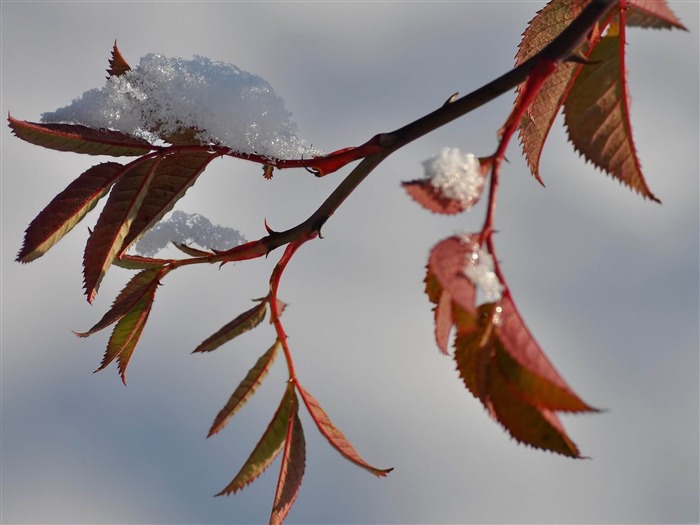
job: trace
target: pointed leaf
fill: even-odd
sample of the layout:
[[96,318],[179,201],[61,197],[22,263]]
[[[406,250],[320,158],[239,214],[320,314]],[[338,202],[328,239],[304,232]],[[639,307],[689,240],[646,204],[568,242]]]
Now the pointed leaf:
[[29,262],[43,255],[88,214],[122,174],[124,166],[113,162],[108,162],[94,166],[83,173],[54,198],[37,216],[30,224],[26,231],[22,247],[16,259],[24,263]]
[[198,177],[205,169],[210,161],[219,156],[205,152],[177,152],[165,156],[160,163],[137,214],[121,247],[120,254],[125,251],[164,216],[196,181]]
[[88,240],[84,255],[84,282],[88,301],[92,301],[97,292],[100,282],[117,255],[121,246],[144,199],[161,157],[154,158],[143,158],[131,163],[129,168],[119,181],[113,187],[107,202]]
[[238,491],[258,478],[269,466],[281,450],[287,433],[287,428],[294,397],[294,389],[293,384],[289,383],[281,402],[276,412],[260,440],[243,466],[230,483],[220,492],[215,495],[229,495]]
[[162,279],[171,269],[171,267],[152,267],[144,270],[135,275],[122,290],[113,303],[109,311],[105,313],[101,320],[86,332],[76,333],[79,337],[86,337],[96,332],[105,328],[121,319],[146,297],[153,294]]
[[595,165],[645,197],[659,202],[649,189],[644,179],[634,145],[629,117],[629,109],[626,78],[622,60],[624,43],[619,35],[603,36],[590,55],[590,59],[595,62],[582,67],[570,91],[564,106],[565,123],[570,140],[578,152]]
[[296,387],[302,397],[303,401],[320,432],[341,455],[353,463],[362,468],[379,477],[385,476],[394,469],[379,469],[370,465],[362,459],[350,443],[345,437],[335,426],[315,398],[297,383]]
[[225,343],[242,334],[258,326],[263,320],[266,314],[267,303],[262,301],[254,307],[241,314],[199,345],[193,352],[194,353],[213,351]]
[[119,320],[112,333],[105,354],[101,363],[96,372],[102,370],[107,366],[116,358],[118,358],[118,368],[122,380],[125,384],[125,372],[134,349],[142,333],[151,310],[155,293],[155,287],[151,293],[145,296],[125,315]]
[[184,253],[192,257],[205,257],[213,255],[213,252],[210,252],[194,248],[186,244],[182,243],[173,242],[173,245],[178,249]]
[[475,298],[476,292],[474,284],[464,275],[464,269],[467,263],[467,254],[472,250],[472,243],[477,241],[478,234],[460,237],[454,236],[443,240],[433,247],[429,258],[428,267],[429,275],[433,275],[439,285],[451,295],[453,301],[469,312],[475,313]]
[[530,333],[511,299],[507,297],[500,302],[496,332],[498,339],[496,343],[496,358],[502,373],[529,402],[540,407],[562,411],[580,412],[593,410],[574,393],[561,377],[541,349]]
[[245,404],[255,392],[267,375],[281,345],[277,340],[258,360],[238,386],[226,404],[217,415],[206,437],[210,437],[224,428],[228,422]]
[[126,72],[130,70],[131,68],[123,57],[118,48],[116,40],[115,40],[111,54],[111,57],[109,61],[109,69],[107,69],[109,77],[114,76],[119,76]]
[[285,519],[298,495],[302,482],[305,466],[306,453],[304,436],[301,422],[298,416],[298,401],[295,394],[291,400],[292,407],[288,420],[284,451],[281,464],[279,477],[270,520],[270,525],[281,525]]
[[[572,62],[566,62],[559,65],[558,69],[545,80],[537,97],[519,124],[519,133],[522,149],[531,172],[538,181],[542,181],[539,172],[539,163],[545,142],[561,106],[565,99],[573,79],[581,65]],[[537,13],[536,17],[531,21],[523,35],[516,58],[516,67],[540,51],[563,31],[581,11],[585,3],[580,0],[574,2],[557,0],[549,3]],[[590,43],[586,43],[581,51],[585,55],[590,50]],[[522,93],[525,84],[521,84],[517,90],[518,96]],[[592,38],[597,40],[597,34]]]
[[[535,447],[574,457],[579,457],[578,449],[566,434],[554,410],[577,411],[592,411],[569,388],[562,380],[540,351],[522,323],[509,298],[504,298],[501,305],[492,303],[479,306],[479,316],[476,322],[463,324],[455,339],[455,359],[458,370],[466,386],[484,405],[495,419],[518,441]],[[511,352],[517,354],[519,359],[525,360],[522,364],[512,356]]]
[[535,407],[523,401],[499,373],[491,373],[490,378],[490,391],[489,402],[490,408],[495,417],[517,441],[540,449],[547,450],[567,456],[576,458],[580,457],[579,450],[565,432],[561,423],[556,415],[552,411]]
[[[461,202],[455,199],[451,199],[444,196],[441,191],[431,184],[430,180],[424,179],[420,179],[406,182],[402,182],[402,186],[406,191],[415,201],[426,209],[434,213],[450,215],[461,213],[467,209]],[[475,200],[469,207],[476,202]]]
[[16,119],[10,116],[8,118],[10,128],[17,137],[30,143],[54,150],[93,155],[124,156],[140,156],[157,149],[146,140],[113,130],[102,129],[95,129],[76,124],[34,123]]
[[671,10],[666,0],[631,0],[629,4],[625,17],[627,26],[637,26],[656,29],[671,29],[675,28],[683,30],[688,30],[684,26]]
[[124,254],[114,260],[113,264],[118,267],[129,270],[141,270],[163,266],[173,262],[169,259],[160,259],[141,256]]

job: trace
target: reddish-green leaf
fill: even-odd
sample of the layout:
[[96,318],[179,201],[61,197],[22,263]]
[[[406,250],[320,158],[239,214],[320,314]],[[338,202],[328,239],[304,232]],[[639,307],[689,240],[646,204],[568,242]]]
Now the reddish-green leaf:
[[298,414],[298,401],[295,394],[291,399],[292,407],[289,416],[284,450],[270,521],[270,525],[281,525],[288,514],[299,493],[305,468],[305,459],[306,455],[304,434]]
[[84,255],[84,282],[88,301],[92,301],[98,290],[100,282],[117,255],[136,215],[148,191],[150,183],[153,178],[161,157],[139,159],[130,164],[126,172],[114,186],[103,210],[88,240]]
[[105,313],[101,320],[86,332],[76,333],[79,337],[87,337],[98,331],[103,329],[121,319],[146,297],[154,294],[157,287],[162,279],[172,268],[159,266],[146,269],[140,272],[133,277],[122,290],[113,303],[109,311]]
[[254,481],[266,470],[281,450],[286,437],[288,424],[295,396],[293,383],[289,383],[279,406],[267,428],[244,465],[233,479],[217,496],[235,493]]
[[16,119],[10,116],[8,118],[10,128],[17,137],[30,143],[51,149],[93,155],[124,156],[140,156],[157,149],[146,140],[113,130],[103,129],[96,129],[76,124],[48,124],[34,123]]
[[115,40],[111,54],[111,57],[109,61],[109,68],[107,71],[109,76],[119,76],[131,69],[130,67],[118,49],[116,40]]
[[593,410],[589,406],[579,399],[561,377],[542,351],[524,323],[513,302],[509,297],[505,297],[499,304],[496,332],[498,339],[496,346],[500,369],[508,379],[529,402],[540,407],[562,411],[580,412]]
[[[519,127],[519,135],[525,158],[532,173],[538,181],[542,181],[539,172],[539,164],[544,144],[558,112],[566,97],[573,78],[580,65],[572,62],[567,62],[559,65],[558,69],[545,80],[536,99],[521,120]],[[530,23],[523,35],[516,58],[516,66],[521,64],[541,50],[562,32],[580,12],[585,4],[583,0],[553,0],[541,9]],[[519,96],[522,92],[525,84],[521,84],[517,91]],[[590,46],[587,42],[581,52],[587,52]]]
[[22,247],[16,259],[24,263],[29,262],[43,255],[91,211],[121,175],[124,169],[123,165],[112,162],[107,162],[92,167],[82,174],[57,195],[31,223],[26,231]]
[[623,61],[624,43],[618,34],[607,34],[596,46],[590,56],[591,63],[582,67],[570,91],[564,106],[565,123],[570,141],[585,158],[632,189],[649,199],[659,202],[649,189],[644,179],[634,145],[629,117],[629,99]]
[[492,372],[490,376],[489,407],[496,420],[500,422],[517,441],[540,449],[547,450],[567,456],[576,458],[580,457],[578,448],[568,436],[555,413],[549,410],[536,407],[525,402],[512,387],[498,372]]
[[124,252],[169,211],[174,205],[196,181],[198,177],[205,169],[210,161],[219,156],[208,152],[194,151],[196,152],[177,152],[166,155],[160,163],[136,216],[121,246],[120,253]]
[[146,295],[127,313],[119,320],[112,333],[105,354],[101,363],[96,372],[101,370],[108,366],[116,357],[118,360],[118,369],[123,382],[125,383],[125,372],[134,349],[142,333],[151,310],[155,293],[154,287],[151,294]]
[[350,443],[340,431],[335,426],[315,398],[297,383],[296,387],[300,394],[304,403],[322,435],[326,438],[333,448],[334,448],[344,457],[353,463],[362,468],[379,477],[385,476],[394,469],[393,468],[385,469],[376,468],[370,465],[362,459]]
[[181,243],[174,242],[173,245],[178,249],[184,253],[192,257],[205,257],[213,255],[213,252],[210,252],[194,248],[188,245]]
[[281,345],[277,340],[258,360],[238,386],[226,404],[217,415],[210,429],[207,438],[222,430],[228,422],[245,404],[255,392],[267,375]]
[[267,302],[263,300],[252,308],[241,314],[199,345],[193,352],[194,353],[213,351],[225,343],[242,334],[258,326],[263,320],[266,314]]
[[630,0],[629,6],[625,16],[627,26],[638,26],[647,28],[662,29],[678,29],[687,30],[684,26],[671,10],[666,0]]
[[518,441],[532,446],[579,458],[578,450],[566,434],[554,411],[574,411],[581,412],[594,410],[579,399],[564,382],[546,358],[528,332],[511,300],[507,296],[499,303],[485,304],[479,307],[478,319],[460,323],[455,343],[455,359],[458,370],[466,386],[484,405],[495,419],[501,423]]

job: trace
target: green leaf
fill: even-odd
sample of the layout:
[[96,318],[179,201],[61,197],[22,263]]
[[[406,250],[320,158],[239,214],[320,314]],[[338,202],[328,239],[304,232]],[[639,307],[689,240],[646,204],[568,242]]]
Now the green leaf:
[[217,415],[206,437],[210,437],[224,428],[228,422],[246,402],[250,399],[267,375],[281,345],[277,340],[258,360],[238,386],[226,404]]
[[312,418],[316,424],[321,434],[327,439],[331,446],[337,450],[343,457],[360,467],[379,477],[383,477],[393,470],[393,468],[383,469],[375,468],[363,460],[342,433],[335,426],[315,398],[297,383],[296,387],[300,394]]
[[266,308],[267,304],[265,300],[261,300],[257,305],[241,314],[203,342],[193,351],[193,353],[208,352],[213,351],[225,343],[242,334],[258,326],[263,320],[266,314]]
[[98,290],[100,282],[119,253],[121,247],[141,204],[145,198],[161,158],[143,158],[135,161],[129,165],[128,170],[114,186],[93,231],[88,240],[84,255],[84,283],[88,301],[92,302]]
[[295,394],[291,400],[292,407],[288,422],[283,456],[269,525],[282,525],[298,495],[302,482],[305,466],[306,451],[303,430],[298,414],[298,401]]
[[564,106],[565,124],[569,138],[575,149],[596,166],[643,196],[660,203],[649,189],[643,176],[632,137],[632,131],[629,116],[629,97],[627,91],[626,73],[623,66],[624,43],[619,34],[608,35],[600,39],[589,58],[593,62],[582,67],[570,91]]
[[126,156],[139,156],[147,154],[157,148],[144,139],[132,136],[118,131],[103,129],[95,129],[76,124],[48,124],[34,123],[21,120],[9,116],[8,121],[13,133],[19,138],[32,144],[51,149],[91,155]]
[[25,263],[29,262],[43,255],[89,213],[123,173],[124,166],[118,163],[108,162],[94,166],[83,173],[54,198],[37,216],[30,224],[26,231],[22,247],[17,257],[18,261]]
[[295,397],[293,384],[289,383],[279,406],[267,428],[244,465],[233,479],[217,496],[235,493],[254,481],[266,470],[281,450],[287,435],[287,428]]

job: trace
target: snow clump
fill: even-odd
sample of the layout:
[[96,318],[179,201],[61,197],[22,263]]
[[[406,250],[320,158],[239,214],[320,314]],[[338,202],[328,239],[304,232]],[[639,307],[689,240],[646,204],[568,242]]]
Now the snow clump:
[[473,241],[470,235],[463,235],[462,240],[471,245],[465,256],[465,265],[463,271],[464,275],[475,285],[482,298],[480,302],[489,303],[499,301],[502,297],[504,286],[500,281],[494,270],[494,260],[491,254],[483,250],[479,244]]
[[42,122],[80,124],[93,128],[106,128],[145,138],[153,143],[174,133],[192,129],[196,130],[195,138],[202,143],[220,145],[240,153],[255,153],[269,158],[285,159],[315,156],[323,153],[307,146],[297,135],[297,126],[286,109],[284,101],[263,78],[240,69],[233,65],[196,56],[191,60],[167,57],[157,54],[148,54],[141,59],[138,66],[118,76],[110,76],[105,87],[88,91],[67,106],[42,115]]
[[482,192],[484,180],[479,160],[471,153],[463,153],[457,148],[443,148],[438,155],[423,162],[425,173],[431,184],[443,197],[458,201],[465,210],[477,201]]

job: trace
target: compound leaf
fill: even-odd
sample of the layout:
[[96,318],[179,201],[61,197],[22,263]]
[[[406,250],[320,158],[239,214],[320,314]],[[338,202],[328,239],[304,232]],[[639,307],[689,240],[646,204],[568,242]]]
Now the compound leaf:
[[76,124],[34,123],[16,119],[9,115],[8,120],[13,133],[19,138],[33,144],[51,149],[91,155],[126,156],[140,156],[157,149],[146,140],[117,131],[100,128],[96,129]]
[[238,386],[226,404],[217,415],[209,431],[207,437],[211,436],[223,429],[228,422],[255,392],[267,375],[281,345],[277,340],[258,360]]
[[225,343],[242,334],[258,326],[263,320],[266,314],[267,308],[267,301],[261,300],[257,305],[238,316],[200,344],[192,353],[208,352],[213,351]]
[[370,465],[361,458],[354,448],[341,432],[331,421],[327,414],[320,406],[317,400],[297,383],[296,387],[300,394],[304,403],[322,435],[326,438],[333,448],[334,448],[345,458],[360,467],[379,477],[383,477],[393,470],[393,468],[385,469],[376,468]]
[[94,166],[83,173],[54,198],[37,216],[30,224],[25,233],[23,244],[17,257],[18,261],[25,263],[29,262],[43,255],[89,213],[123,173],[124,166],[114,162],[108,162]]
[[295,397],[293,384],[289,383],[279,406],[267,428],[244,465],[233,479],[217,496],[235,493],[254,481],[266,470],[281,450],[287,434],[287,428]]

